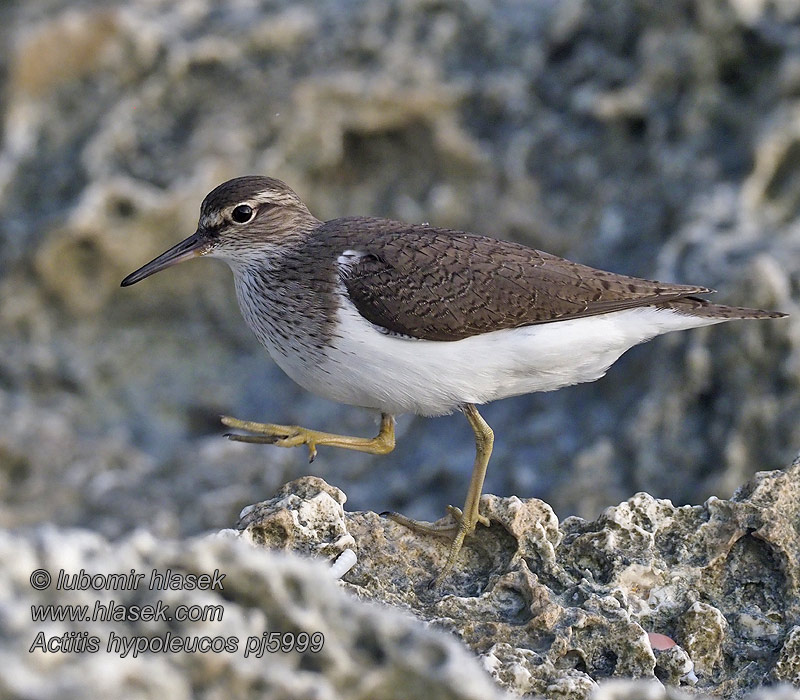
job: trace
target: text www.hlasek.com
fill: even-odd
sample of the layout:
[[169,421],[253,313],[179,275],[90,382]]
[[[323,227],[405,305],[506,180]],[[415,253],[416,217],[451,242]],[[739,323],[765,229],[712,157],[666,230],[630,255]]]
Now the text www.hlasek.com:
[[154,605],[119,605],[113,599],[106,604],[96,601],[90,613],[90,605],[31,605],[32,622],[63,621],[79,622],[96,621],[152,621],[156,622],[177,621],[221,621],[225,610],[222,605],[177,605],[174,613],[170,613],[170,606],[158,600]]

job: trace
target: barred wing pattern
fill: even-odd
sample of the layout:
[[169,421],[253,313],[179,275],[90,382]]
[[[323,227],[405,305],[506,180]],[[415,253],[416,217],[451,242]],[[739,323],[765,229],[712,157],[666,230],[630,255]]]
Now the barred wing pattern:
[[[676,300],[711,291],[703,287],[660,283],[599,270],[515,243],[438,228],[367,218],[350,218],[331,221],[321,227],[329,244],[339,237],[351,254],[340,266],[340,276],[349,297],[363,317],[389,332],[426,340],[453,341],[492,331],[583,317]],[[703,300],[690,299],[690,307],[714,306]]]

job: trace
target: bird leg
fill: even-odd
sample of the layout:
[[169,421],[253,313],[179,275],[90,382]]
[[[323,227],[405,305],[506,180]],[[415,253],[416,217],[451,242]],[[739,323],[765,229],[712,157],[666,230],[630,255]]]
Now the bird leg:
[[309,460],[313,461],[316,456],[316,447],[320,444],[374,454],[387,454],[395,448],[395,421],[393,415],[382,413],[380,431],[375,438],[365,438],[346,436],[307,429],[297,426],[291,426],[245,421],[222,415],[221,422],[226,426],[254,434],[246,435],[229,433],[224,436],[233,441],[272,444],[283,447],[307,446],[309,450]]
[[476,455],[467,495],[463,511],[453,506],[446,507],[455,523],[441,525],[413,520],[397,513],[384,513],[392,520],[421,533],[443,536],[453,536],[446,564],[432,583],[432,587],[438,586],[453,568],[466,536],[471,535],[479,522],[485,526],[489,526],[489,519],[479,514],[479,505],[483,484],[492,450],[494,438],[493,431],[480,415],[473,404],[465,404],[462,409],[474,432],[476,445]]

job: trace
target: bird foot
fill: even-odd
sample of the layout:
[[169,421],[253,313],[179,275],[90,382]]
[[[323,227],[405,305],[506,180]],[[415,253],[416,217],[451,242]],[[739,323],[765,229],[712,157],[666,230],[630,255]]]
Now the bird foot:
[[387,511],[379,514],[419,534],[447,537],[454,535],[457,531],[459,526],[459,522],[451,523],[432,523],[425,521],[415,520],[396,512]]
[[[385,511],[381,515],[416,532],[423,534],[448,537],[455,535],[460,529],[463,518],[463,513],[461,509],[449,504],[446,509],[454,522],[450,523],[431,522],[415,520],[396,512]],[[474,523],[466,527],[468,536],[474,532],[477,522],[489,528],[490,520],[485,516],[478,514]]]
[[385,454],[392,451],[395,445],[394,418],[388,414],[382,414],[380,431],[375,438],[360,438],[307,429],[299,426],[290,426],[241,420],[227,416],[221,416],[222,423],[229,427],[252,434],[246,435],[231,433],[225,435],[229,440],[251,443],[272,444],[282,447],[293,447],[307,445],[309,452],[309,461],[313,462],[317,452],[316,445],[324,445],[374,454]]
[[421,534],[448,537],[453,537],[448,556],[447,562],[436,578],[429,584],[429,588],[436,588],[450,572],[453,568],[466,536],[473,534],[478,523],[488,527],[491,521],[486,517],[477,512],[471,522],[466,520],[461,509],[448,504],[447,512],[452,519],[453,523],[432,523],[414,520],[395,512],[387,512],[380,514]]
[[[486,527],[490,527],[490,522],[489,518],[478,513],[476,513],[475,521],[468,530],[467,535],[472,535],[478,523]],[[447,512],[460,524],[463,519],[463,513],[461,509],[452,505],[448,505],[446,508]]]
[[322,436],[319,432],[300,427],[240,420],[229,416],[221,416],[221,421],[225,426],[253,433],[249,435],[243,435],[235,433],[226,433],[225,437],[232,441],[251,443],[271,444],[286,448],[307,445],[309,452],[309,462],[313,462],[317,454],[316,445]]

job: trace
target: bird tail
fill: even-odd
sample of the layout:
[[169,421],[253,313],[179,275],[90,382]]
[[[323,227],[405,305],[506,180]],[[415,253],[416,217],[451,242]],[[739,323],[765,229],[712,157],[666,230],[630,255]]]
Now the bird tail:
[[660,308],[670,309],[686,315],[707,318],[713,318],[722,320],[782,318],[789,315],[781,312],[715,304],[701,298],[689,296],[669,301],[658,303],[653,306]]

